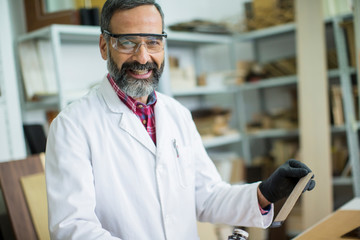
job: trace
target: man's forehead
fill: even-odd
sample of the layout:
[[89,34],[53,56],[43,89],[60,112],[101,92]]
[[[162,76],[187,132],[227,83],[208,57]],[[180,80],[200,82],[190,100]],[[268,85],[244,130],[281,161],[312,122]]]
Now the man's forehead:
[[142,26],[160,27],[162,30],[162,18],[160,13],[158,9],[153,5],[142,5],[131,9],[123,10],[119,10],[114,13],[111,19],[111,28],[125,28],[129,27],[130,28]]

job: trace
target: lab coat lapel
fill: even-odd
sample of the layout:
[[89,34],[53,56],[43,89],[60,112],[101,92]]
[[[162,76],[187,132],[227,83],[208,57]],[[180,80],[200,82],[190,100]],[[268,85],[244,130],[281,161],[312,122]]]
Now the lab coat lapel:
[[129,134],[145,147],[149,150],[155,155],[156,153],[156,147],[154,143],[144,127],[136,115],[124,104],[121,101],[117,95],[108,81],[109,80],[105,77],[101,85],[100,86],[99,91],[103,98],[109,110],[115,113],[118,113],[120,117],[119,122],[119,127]]
[[172,143],[173,140],[172,131],[169,126],[169,122],[166,121],[169,119],[168,112],[167,113],[166,108],[164,105],[163,99],[160,98],[159,94],[157,94],[158,98],[157,102],[155,106],[155,113],[156,129],[156,133],[157,151],[160,152],[164,150],[163,148],[168,146],[168,143]]
[[121,128],[133,137],[139,142],[147,148],[155,155],[156,153],[156,147],[154,143],[145,128],[135,114],[129,110],[130,112],[127,114],[123,114],[119,123],[119,127]]

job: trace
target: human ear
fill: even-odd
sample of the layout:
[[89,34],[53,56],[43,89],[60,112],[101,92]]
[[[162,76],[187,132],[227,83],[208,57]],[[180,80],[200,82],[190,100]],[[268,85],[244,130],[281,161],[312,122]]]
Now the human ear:
[[107,44],[105,39],[102,33],[100,36],[99,42],[99,46],[102,58],[105,60],[107,60],[108,56],[107,55]]

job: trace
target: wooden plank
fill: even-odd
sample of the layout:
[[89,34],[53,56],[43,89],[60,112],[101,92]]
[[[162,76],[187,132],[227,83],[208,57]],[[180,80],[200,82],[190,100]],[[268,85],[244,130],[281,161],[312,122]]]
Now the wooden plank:
[[293,208],[294,207],[296,202],[302,193],[312,177],[314,176],[312,172],[310,172],[305,176],[299,180],[299,181],[289,196],[274,220],[273,225],[276,227],[281,226],[281,225],[286,219],[290,212]]
[[326,218],[318,224],[311,228],[307,231],[295,238],[295,240],[303,240],[314,239],[325,240],[329,239],[336,240],[349,240],[355,238],[341,238],[341,236],[360,226],[360,210],[339,210]]
[[47,199],[46,190],[45,173],[38,173],[31,175],[21,177],[21,182],[22,186],[25,196],[31,215],[39,240],[50,240],[50,237],[48,227]]
[[16,239],[36,240],[37,236],[34,227],[21,186],[20,181],[20,177],[37,173],[43,172],[43,168],[40,160],[38,156],[34,156],[26,159],[0,163],[0,182],[4,200],[6,205],[10,220]]
[[297,48],[298,82],[300,137],[301,161],[310,167],[315,174],[316,186],[314,190],[309,194],[304,195],[302,199],[302,223],[304,229],[314,224],[332,212],[333,204],[331,173],[331,155],[329,107],[328,92],[328,83],[326,71],[326,65],[325,36],[322,11],[322,1],[302,0],[296,0],[297,31],[296,38]]

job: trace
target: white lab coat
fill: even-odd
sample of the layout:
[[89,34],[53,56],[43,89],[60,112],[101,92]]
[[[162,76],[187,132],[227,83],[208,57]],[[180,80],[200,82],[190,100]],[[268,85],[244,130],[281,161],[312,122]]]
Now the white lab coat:
[[105,78],[98,88],[92,91],[88,95],[65,108],[52,123],[49,132],[46,153],[46,174],[49,214],[49,226],[52,239],[74,239],[89,240],[93,239],[154,240],[193,240],[198,239],[196,220],[245,226],[269,227],[273,217],[273,211],[263,217],[259,210],[256,191],[258,183],[235,186],[230,186],[222,181],[214,165],[205,152],[201,139],[192,120],[190,112],[175,100],[157,92],[158,100],[155,107],[157,139],[156,147],[141,122],[121,101]]

